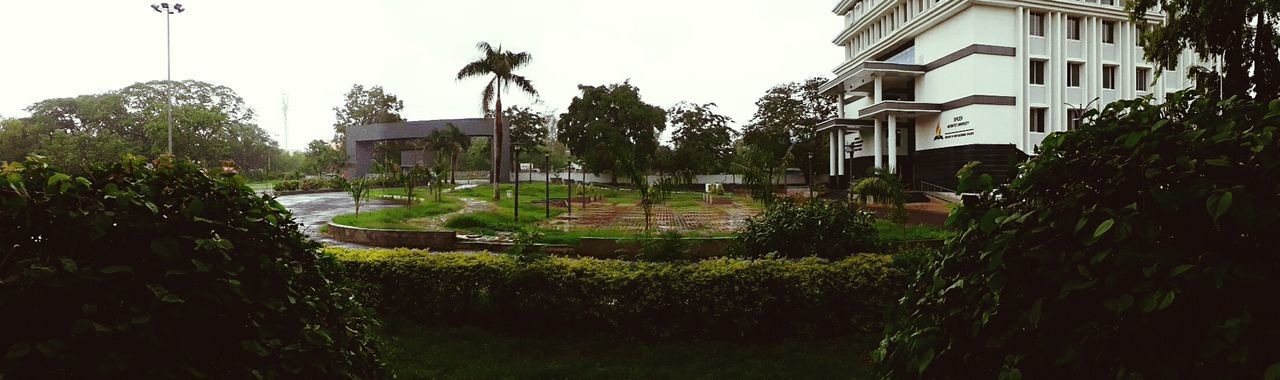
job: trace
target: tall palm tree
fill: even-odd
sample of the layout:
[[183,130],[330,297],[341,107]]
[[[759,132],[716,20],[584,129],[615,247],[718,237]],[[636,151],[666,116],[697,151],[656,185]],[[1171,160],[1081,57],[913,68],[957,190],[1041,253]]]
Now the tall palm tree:
[[496,48],[486,42],[481,42],[476,45],[483,57],[464,66],[457,75],[457,80],[475,77],[492,77],[482,92],[482,110],[487,114],[491,111],[490,103],[494,101],[495,126],[493,136],[493,155],[491,175],[495,200],[500,199],[499,181],[501,168],[502,146],[504,138],[502,131],[503,121],[502,92],[514,85],[517,89],[534,96],[539,95],[530,80],[513,72],[531,63],[531,55],[526,52],[513,52],[504,50],[500,45]]
[[460,155],[464,153],[470,148],[471,142],[471,137],[462,132],[459,128],[451,123],[449,123],[443,133],[444,137],[450,146],[449,152],[450,156],[450,183],[456,184],[456,168],[458,161]]

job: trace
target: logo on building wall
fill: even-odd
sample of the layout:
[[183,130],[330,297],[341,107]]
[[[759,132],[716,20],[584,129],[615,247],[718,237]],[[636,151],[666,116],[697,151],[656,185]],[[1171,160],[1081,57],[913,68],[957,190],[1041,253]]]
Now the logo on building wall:
[[965,120],[963,116],[955,116],[949,124],[943,127],[940,124],[935,127],[935,135],[934,140],[941,140],[965,137],[974,135],[975,131],[973,127],[969,127],[969,121]]

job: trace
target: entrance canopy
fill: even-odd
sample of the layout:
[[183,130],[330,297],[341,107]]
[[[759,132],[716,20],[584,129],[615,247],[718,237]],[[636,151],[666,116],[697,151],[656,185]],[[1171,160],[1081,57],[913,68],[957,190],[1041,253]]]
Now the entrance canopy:
[[[419,139],[425,138],[434,131],[447,129],[449,125],[456,126],[462,133],[472,137],[493,137],[494,119],[488,118],[471,118],[467,119],[447,119],[374,124],[346,128],[346,149],[352,164],[347,171],[349,175],[356,178],[364,176],[371,171],[375,144],[380,141]],[[509,127],[504,125],[501,163],[498,175],[501,182],[509,181],[512,167],[510,152],[510,138]]]

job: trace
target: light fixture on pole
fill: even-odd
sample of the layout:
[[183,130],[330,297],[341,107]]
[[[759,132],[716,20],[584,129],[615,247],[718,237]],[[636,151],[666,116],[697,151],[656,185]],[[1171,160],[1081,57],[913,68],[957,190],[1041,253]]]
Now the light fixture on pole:
[[806,176],[807,184],[809,191],[809,199],[813,199],[813,154],[814,153],[810,152],[807,154],[808,158],[808,172]]
[[168,140],[167,149],[168,154],[173,155],[172,116],[173,91],[171,81],[171,52],[170,21],[170,15],[184,12],[186,8],[181,4],[160,3],[151,5],[151,8],[157,12],[164,13],[166,17],[166,67],[167,71],[166,80],[166,84],[169,88],[166,107],[167,119]]

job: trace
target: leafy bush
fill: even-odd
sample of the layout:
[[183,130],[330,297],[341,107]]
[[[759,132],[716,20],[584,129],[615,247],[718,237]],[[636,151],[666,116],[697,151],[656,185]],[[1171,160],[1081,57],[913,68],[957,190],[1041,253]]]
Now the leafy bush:
[[758,258],[774,252],[781,257],[794,258],[812,256],[835,259],[862,252],[872,252],[877,249],[878,235],[873,214],[846,202],[799,201],[782,197],[765,209],[763,213],[748,220],[745,226],[738,233],[733,255]]
[[285,208],[268,197],[258,197],[232,170],[215,177],[207,176],[193,163],[165,158],[151,163],[131,156],[122,162],[90,168],[83,176],[72,177],[35,160],[0,166],[0,247],[5,251],[0,263],[0,308],[6,311],[5,328],[0,330],[0,348],[7,353],[0,361],[0,377],[17,379],[38,378],[375,378],[384,376],[370,336],[371,317],[356,303],[339,276],[337,262],[318,253],[319,245],[306,238]]
[[688,260],[689,258],[690,245],[679,232],[671,231],[659,234],[651,234],[642,235],[639,240],[639,248],[636,257],[638,260],[654,262],[666,262]]
[[773,338],[787,336],[827,336],[877,330],[883,321],[883,311],[899,297],[905,278],[886,255],[861,255],[833,262],[814,258],[799,260],[754,260],[718,259],[687,263],[657,263],[552,257],[530,262],[511,255],[469,254],[434,254],[405,250],[351,250],[329,248],[347,267],[349,276],[364,284],[364,298],[385,316],[410,319],[422,323],[465,323],[541,330],[574,329],[614,330],[620,333],[661,337]]
[[[1274,292],[1280,288],[1280,245],[1274,241],[1280,220],[1280,102],[1217,101],[1179,92],[1162,105],[1150,105],[1146,99],[1118,102],[1085,117],[1097,119],[1077,131],[1046,137],[1039,156],[1024,163],[1013,183],[969,200],[953,214],[950,223],[962,232],[917,277],[903,303],[909,317],[890,329],[878,353],[890,378],[1192,378],[1259,378],[1280,375],[1280,305]],[[990,183],[971,176],[961,182],[967,185]]]

